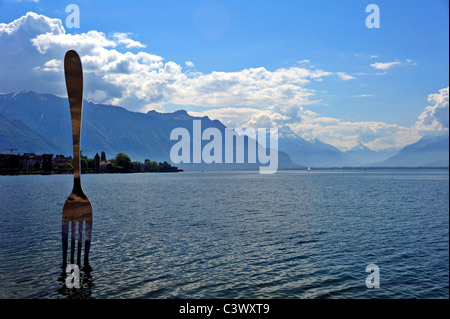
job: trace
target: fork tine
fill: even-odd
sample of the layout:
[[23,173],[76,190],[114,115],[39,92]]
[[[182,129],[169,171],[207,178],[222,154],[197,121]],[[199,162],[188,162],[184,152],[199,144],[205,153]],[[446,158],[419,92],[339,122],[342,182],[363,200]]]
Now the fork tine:
[[68,223],[64,221],[62,223],[62,240],[63,258],[63,267],[64,269],[67,264],[67,259],[68,241],[69,223]]
[[80,265],[81,257],[82,241],[83,225],[83,221],[78,221],[78,239],[77,256],[77,264]]
[[76,221],[71,221],[71,260],[71,264],[74,264],[75,245],[76,225]]
[[84,259],[84,263],[86,266],[90,263],[88,261],[90,246],[91,242],[92,224],[92,220],[85,222],[85,246]]

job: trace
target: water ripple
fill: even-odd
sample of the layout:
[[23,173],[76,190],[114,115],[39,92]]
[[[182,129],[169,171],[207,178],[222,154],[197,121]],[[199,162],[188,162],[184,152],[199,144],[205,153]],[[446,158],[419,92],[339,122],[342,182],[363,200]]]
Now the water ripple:
[[[71,176],[0,176],[0,298],[448,298],[449,279],[448,170],[391,170],[374,172],[324,171],[311,173],[282,171],[272,176],[265,177],[253,172],[219,172],[171,174],[87,175],[83,178],[84,188],[94,207],[94,224],[90,271],[82,271],[82,288],[75,292],[64,287],[63,273],[60,267],[60,218],[63,204],[71,188]],[[366,289],[366,266],[372,262],[380,267],[380,289]]]

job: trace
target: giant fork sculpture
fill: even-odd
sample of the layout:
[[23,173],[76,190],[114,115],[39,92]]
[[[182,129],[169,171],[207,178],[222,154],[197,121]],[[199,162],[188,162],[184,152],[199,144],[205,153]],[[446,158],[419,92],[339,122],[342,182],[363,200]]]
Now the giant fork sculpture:
[[92,206],[89,200],[81,188],[80,173],[80,143],[82,112],[83,86],[83,79],[81,62],[78,55],[75,51],[71,50],[65,54],[64,64],[65,78],[69,102],[71,118],[73,142],[73,170],[74,182],[73,189],[66,201],[63,208],[62,223],[63,268],[67,263],[68,240],[69,226],[71,226],[71,252],[70,263],[74,265],[75,243],[76,225],[78,222],[78,236],[77,259],[77,264],[80,265],[83,231],[83,221],[85,224],[85,239],[84,262],[86,267],[88,264],[88,258],[91,241],[92,225]]

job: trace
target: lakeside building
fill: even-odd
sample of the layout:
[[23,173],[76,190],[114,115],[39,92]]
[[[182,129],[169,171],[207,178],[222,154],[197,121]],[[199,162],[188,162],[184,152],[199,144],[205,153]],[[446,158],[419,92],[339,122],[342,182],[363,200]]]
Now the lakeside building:
[[25,153],[21,156],[20,157],[19,162],[23,170],[30,171],[34,170],[38,170],[42,168],[42,165],[43,159],[42,155],[37,155],[34,153]]
[[73,166],[73,159],[71,156],[67,157],[66,157],[62,155],[57,155],[56,157],[52,159],[52,169],[64,169],[68,163],[72,164]]
[[112,163],[109,161],[100,161],[99,167],[99,171],[101,172],[105,172],[107,168],[108,165]]
[[[23,153],[22,155],[18,154],[0,154],[0,159],[3,163],[4,160],[8,161],[7,159],[13,157],[13,162],[9,159],[9,166],[14,167],[24,172],[40,171],[41,170],[47,171],[65,169],[67,164],[69,163],[73,165],[73,160],[72,156],[66,157],[63,155],[58,155],[54,158],[52,154],[44,154],[40,155],[33,153]],[[16,164],[13,163],[15,161]]]

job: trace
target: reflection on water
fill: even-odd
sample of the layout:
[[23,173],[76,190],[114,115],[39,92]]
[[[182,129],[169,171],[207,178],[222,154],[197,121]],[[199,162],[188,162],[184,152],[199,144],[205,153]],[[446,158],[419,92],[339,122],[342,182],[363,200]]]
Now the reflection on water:
[[[347,171],[281,172],[263,177],[256,172],[186,172],[178,174],[112,174],[84,176],[84,189],[92,204],[96,218],[90,257],[90,269],[80,269],[80,289],[65,288],[66,272],[61,267],[61,209],[72,186],[71,176],[0,176],[0,298],[449,298],[449,181],[448,170],[387,170],[383,171]],[[365,283],[367,277],[366,266],[375,263],[380,269],[380,289],[367,289]]]

